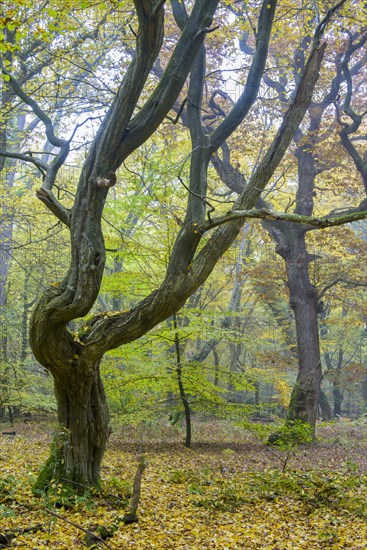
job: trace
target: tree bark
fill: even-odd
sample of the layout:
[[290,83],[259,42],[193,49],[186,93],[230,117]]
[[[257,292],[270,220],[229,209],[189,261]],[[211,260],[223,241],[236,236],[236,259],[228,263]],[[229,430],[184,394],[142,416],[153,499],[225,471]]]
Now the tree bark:
[[[342,409],[341,408],[344,397],[343,392],[341,386],[341,374],[343,367],[344,353],[343,348],[339,345],[337,357],[336,361],[335,366],[333,365],[332,356],[329,352],[325,352],[325,359],[328,370],[332,373],[333,402],[333,417],[340,417],[342,413]],[[343,310],[343,317],[345,313]]]
[[337,379],[333,381],[333,413],[334,417],[340,417],[342,414],[342,407],[341,409],[342,402],[344,397],[341,389],[340,384],[338,379]]
[[54,373],[54,385],[58,408],[59,431],[56,435],[55,443],[57,448],[53,448],[49,459],[39,476],[35,486],[37,491],[46,491],[52,479],[62,483],[70,481],[77,490],[84,491],[86,486],[94,485],[98,486],[100,478],[100,466],[110,432],[107,402],[99,370],[99,364],[84,364],[80,361],[64,373]]

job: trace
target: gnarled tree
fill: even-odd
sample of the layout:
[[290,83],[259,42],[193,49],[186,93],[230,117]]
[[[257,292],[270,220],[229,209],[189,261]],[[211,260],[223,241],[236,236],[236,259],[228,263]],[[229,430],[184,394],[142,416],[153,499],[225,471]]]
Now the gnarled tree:
[[[331,9],[316,28],[307,60],[292,102],[285,111],[277,134],[230,213],[213,220],[207,212],[207,169],[213,154],[239,126],[255,102],[266,63],[277,0],[264,0],[259,7],[255,50],[243,92],[230,112],[209,134],[202,122],[202,105],[205,80],[205,37],[211,30],[212,20],[218,8],[219,0],[195,0],[189,14],[180,0],[171,0],[172,12],[182,32],[156,88],[142,105],[137,105],[163,42],[164,14],[164,0],[134,0],[138,26],[134,56],[91,144],[81,172],[73,205],[70,210],[58,200],[53,191],[58,171],[68,156],[71,141],[57,136],[50,118],[43,109],[20,84],[6,65],[2,68],[4,76],[18,96],[44,124],[48,140],[59,152],[47,166],[34,156],[18,153],[11,156],[35,164],[45,176],[37,196],[70,231],[71,255],[69,268],[63,280],[46,290],[35,307],[30,325],[30,342],[36,358],[53,375],[60,425],[65,429],[65,437],[59,440],[61,462],[57,471],[60,481],[71,481],[85,485],[98,484],[101,462],[109,434],[108,410],[99,369],[101,359],[107,351],[137,339],[160,322],[178,311],[185,301],[206,279],[217,262],[237,236],[249,210],[253,208],[283,157],[309,105],[322,62],[325,46],[320,41],[326,25],[335,11]],[[192,144],[191,163],[186,214],[171,252],[165,277],[159,287],[129,311],[94,315],[79,329],[77,338],[68,328],[68,323],[84,316],[90,311],[98,295],[105,264],[105,250],[101,221],[108,190],[116,184],[116,171],[130,154],[146,141],[157,129],[176,101],[190,73],[187,117]],[[209,235],[203,247],[198,246],[209,231]],[[46,475],[41,478],[47,487],[48,480]]]

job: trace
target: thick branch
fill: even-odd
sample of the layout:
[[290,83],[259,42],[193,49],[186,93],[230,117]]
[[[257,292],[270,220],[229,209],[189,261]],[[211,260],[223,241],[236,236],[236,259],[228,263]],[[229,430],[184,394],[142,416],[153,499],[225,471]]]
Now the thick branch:
[[112,104],[104,119],[95,139],[89,154],[90,159],[96,159],[97,171],[100,175],[109,170],[115,171],[121,163],[116,163],[116,155],[126,134],[128,125],[153,64],[160,50],[163,40],[164,17],[163,3],[159,2],[154,6],[152,0],[145,2],[135,0],[135,7],[138,16],[139,26],[134,57],[128,69]]
[[157,0],[156,4],[153,6],[151,14],[151,17],[154,18],[159,11],[160,10],[162,9],[166,1],[167,0]]
[[[204,219],[206,208],[209,204],[206,198],[207,188],[207,176],[208,164],[213,153],[212,140],[216,130],[211,136],[207,136],[202,123],[201,114],[202,97],[205,80],[205,48],[203,47],[191,71],[188,101],[188,124],[191,136],[192,148],[190,171],[190,189],[187,212],[184,224],[176,240],[170,259],[167,271],[167,277],[179,271],[184,271],[191,262],[201,238],[201,232],[192,228],[200,226]],[[267,50],[276,3],[274,0],[272,8],[269,3],[264,1],[259,18],[259,24],[257,50],[248,80],[245,93],[237,104],[238,110],[247,105],[241,112],[244,117],[247,112],[247,108],[255,101],[267,55]],[[235,122],[237,126],[241,121],[239,112],[235,111],[226,120],[231,120],[232,115],[236,118]],[[178,14],[181,24],[184,17],[184,13]],[[255,92],[253,88],[254,79],[258,81]],[[234,130],[227,127],[230,133]],[[207,210],[209,216],[211,210]]]
[[203,200],[207,191],[207,164],[203,158],[204,152],[207,142],[201,117],[202,97],[204,85],[206,60],[205,59],[206,53],[203,45],[191,72],[188,99],[187,116],[188,114],[188,123],[191,139],[192,148],[190,168],[190,193],[188,199],[188,204],[186,217],[185,221],[202,219],[205,214],[205,204]]
[[186,9],[185,4],[179,0],[171,0],[171,3],[173,15],[175,19],[176,23],[181,30],[183,30],[186,23],[188,19],[188,15]]
[[367,218],[367,211],[356,210],[347,214],[336,216],[326,216],[316,217],[283,212],[277,212],[267,209],[258,209],[254,208],[247,211],[238,211],[234,210],[220,217],[215,218],[201,225],[199,230],[204,232],[234,220],[255,219],[285,221],[305,225],[310,229],[315,228],[319,229],[337,226]]
[[211,162],[220,178],[230,190],[238,194],[242,193],[246,185],[246,181],[244,175],[236,168],[234,168],[230,161],[230,153],[229,148],[226,142],[224,142],[221,147],[223,156],[223,160],[219,157],[218,153],[212,156]]
[[70,221],[71,211],[62,205],[56,198],[52,192],[42,188],[41,188],[36,191],[37,198],[41,200],[54,215],[62,222],[67,226],[70,227]]
[[342,128],[339,133],[342,144],[351,157],[357,170],[361,175],[364,185],[367,194],[367,163],[352,142],[351,136],[360,128],[363,118],[363,116],[359,114],[352,108],[353,84],[352,74],[349,65],[353,53],[366,44],[367,38],[367,34],[366,32],[356,44],[350,43],[341,65],[347,86],[346,96],[344,101],[343,110],[351,120],[350,124],[339,121],[342,126]]

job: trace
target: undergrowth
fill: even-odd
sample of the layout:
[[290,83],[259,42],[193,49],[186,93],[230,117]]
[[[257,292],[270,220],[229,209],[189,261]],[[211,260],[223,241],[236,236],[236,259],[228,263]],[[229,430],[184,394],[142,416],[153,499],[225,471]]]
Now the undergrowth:
[[193,505],[220,511],[235,511],[244,504],[258,504],[262,502],[275,502],[287,499],[298,501],[306,506],[309,513],[316,509],[323,508],[347,512],[360,517],[367,517],[367,477],[355,475],[336,473],[323,473],[314,471],[302,472],[295,470],[282,473],[277,470],[269,470],[265,472],[247,472],[245,476],[238,476],[227,479],[212,479],[211,483],[201,484],[198,475],[196,479],[198,497],[193,500]]

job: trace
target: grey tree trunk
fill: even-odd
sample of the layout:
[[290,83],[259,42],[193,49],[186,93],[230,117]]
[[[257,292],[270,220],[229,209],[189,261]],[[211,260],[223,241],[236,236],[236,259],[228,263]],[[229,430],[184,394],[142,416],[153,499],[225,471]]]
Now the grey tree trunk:
[[320,390],[319,399],[319,403],[320,413],[323,420],[327,421],[331,419],[332,417],[332,412],[331,407],[326,395],[322,389]]
[[159,296],[157,290],[126,316],[127,330],[117,326],[110,326],[109,320],[117,321],[117,317],[97,316],[77,334],[70,331],[67,324],[89,312],[98,295],[105,266],[105,248],[101,226],[102,212],[109,187],[116,183],[115,172],[127,156],[152,134],[167,114],[185,82],[193,62],[203,42],[206,33],[201,30],[209,27],[219,0],[210,0],[204,4],[197,2],[159,87],[134,118],[133,113],[142,89],[161,46],[163,38],[163,4],[149,0],[135,3],[139,24],[135,58],[132,62],[90,149],[81,174],[73,208],[69,211],[59,203],[51,191],[57,171],[68,152],[68,144],[57,138],[48,121],[48,140],[61,150],[49,166],[43,186],[37,195],[70,230],[71,250],[70,266],[64,280],[47,290],[36,305],[30,323],[30,343],[36,358],[53,375],[60,430],[45,468],[41,471],[34,489],[38,492],[46,489],[51,478],[55,477],[62,482],[69,481],[81,488],[98,484],[101,462],[109,435],[108,411],[99,369],[100,360],[107,350],[135,339],[179,309],[186,299],[199,285],[182,292],[177,292],[183,277],[176,277],[176,293],[172,279],[170,272]]
[[342,402],[344,398],[343,393],[341,389],[339,380],[337,379],[333,381],[333,413],[334,417],[340,417],[342,414]]
[[287,418],[291,420],[299,419],[310,424],[311,426],[315,426],[317,415],[317,409],[322,376],[320,354],[318,323],[318,316],[319,306],[316,288],[309,282],[308,267],[310,259],[306,249],[304,231],[296,228],[293,233],[292,246],[282,254],[285,260],[290,298],[290,305],[294,314],[297,338],[298,366],[298,372],[296,382],[292,392]]
[[[327,367],[330,372],[332,376],[333,402],[333,413],[334,417],[340,417],[342,414],[342,404],[344,397],[341,385],[341,375],[343,367],[344,355],[343,348],[339,345],[337,357],[334,365],[333,362],[332,356],[329,352],[325,352],[324,356]],[[345,311],[343,311],[343,316],[345,315]]]

